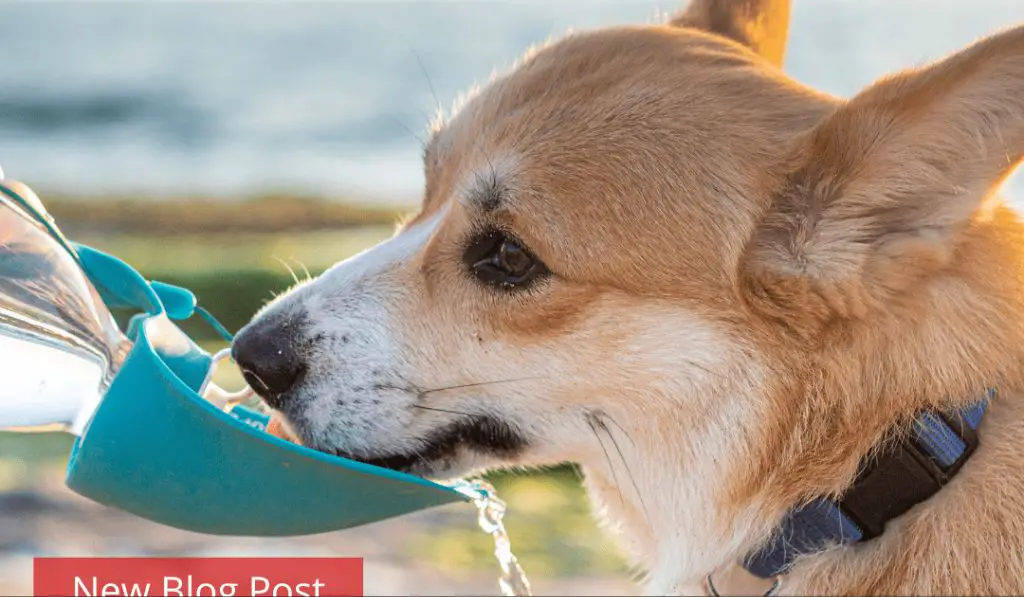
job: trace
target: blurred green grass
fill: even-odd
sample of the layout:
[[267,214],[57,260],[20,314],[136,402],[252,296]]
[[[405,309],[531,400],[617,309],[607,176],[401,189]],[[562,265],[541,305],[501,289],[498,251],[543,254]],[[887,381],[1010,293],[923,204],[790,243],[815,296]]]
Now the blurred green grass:
[[[315,276],[331,265],[383,240],[393,234],[394,226],[375,225],[334,231],[313,231],[298,233],[257,233],[157,236],[135,232],[84,232],[72,237],[76,241],[119,257],[129,263],[147,278],[181,286],[193,290],[199,303],[216,317],[233,333],[240,329],[260,307],[307,275]],[[202,341],[216,338],[212,329],[198,317],[181,325],[189,335]]]
[[41,193],[47,208],[67,234],[74,236],[83,231],[131,231],[139,234],[169,236],[177,235],[306,232],[318,230],[337,230],[394,224],[403,214],[403,208],[373,205],[339,200],[332,201],[299,196],[267,195],[234,200],[196,196],[149,198],[142,200],[131,197],[76,197]]
[[395,229],[393,225],[378,224],[371,226],[325,231],[253,233],[185,234],[169,236],[152,235],[138,232],[109,232],[85,231],[73,237],[76,241],[117,255],[148,275],[199,275],[213,272],[217,273],[258,270],[286,276],[290,267],[301,277],[304,265],[312,272],[322,271],[333,264],[391,236]]
[[[67,235],[74,240],[118,256],[139,270],[145,277],[183,286],[194,291],[199,301],[231,331],[236,331],[268,300],[294,283],[289,267],[300,277],[318,274],[331,265],[392,235],[396,214],[390,210],[353,210],[359,217],[334,229],[325,229],[313,218],[285,217],[280,214],[298,213],[284,206],[257,216],[248,214],[246,224],[196,232],[187,222],[216,216],[227,219],[255,208],[251,202],[235,202],[233,208],[189,203],[197,210],[183,220],[149,225],[146,218],[178,216],[181,211],[128,203],[102,202],[92,211],[58,202],[58,207],[43,197]],[[515,552],[529,573],[546,576],[622,571],[626,570],[611,541],[596,529],[575,467],[565,466],[538,472],[495,473],[487,476],[510,506],[506,521]],[[454,576],[493,568],[493,541],[474,527],[424,529],[405,547],[409,556],[430,562]],[[27,481],[35,472],[67,457],[71,439],[66,435],[0,433],[0,491]],[[210,353],[226,345],[199,317],[182,325]],[[231,365],[223,366],[215,373],[214,382],[231,389],[240,387],[240,375]],[[337,221],[347,212],[345,208],[332,208]],[[117,214],[124,205],[132,206],[129,214]],[[306,215],[323,213],[306,205]],[[275,217],[286,225],[275,229]],[[68,227],[62,213],[73,223]]]

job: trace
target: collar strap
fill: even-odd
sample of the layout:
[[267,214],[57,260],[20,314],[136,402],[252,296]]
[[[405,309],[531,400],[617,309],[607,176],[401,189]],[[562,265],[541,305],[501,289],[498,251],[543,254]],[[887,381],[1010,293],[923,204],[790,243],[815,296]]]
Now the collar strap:
[[855,481],[838,501],[820,498],[789,512],[775,532],[760,549],[748,555],[743,562],[744,567],[755,576],[767,579],[786,573],[800,556],[815,553],[836,545],[846,545],[868,540],[881,535],[887,522],[898,517],[914,506],[933,496],[956,474],[978,446],[977,429],[995,392],[989,389],[984,399],[968,407],[949,413],[925,412],[916,418],[911,433],[903,440],[870,459]]

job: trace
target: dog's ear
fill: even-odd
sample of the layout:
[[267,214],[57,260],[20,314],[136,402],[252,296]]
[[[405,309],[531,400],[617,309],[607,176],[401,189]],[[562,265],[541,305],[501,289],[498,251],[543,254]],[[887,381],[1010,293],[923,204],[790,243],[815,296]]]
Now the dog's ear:
[[832,320],[863,316],[949,263],[965,228],[982,214],[987,200],[1021,160],[1024,153],[1024,26],[1000,33],[928,67],[882,80],[842,105],[799,140],[781,170],[770,207],[747,244],[739,270],[744,297],[759,312],[784,323],[809,339]]
[[782,66],[785,51],[790,11],[790,0],[691,0],[689,6],[671,21],[671,25],[694,28],[721,35],[734,40],[746,46],[778,67]]

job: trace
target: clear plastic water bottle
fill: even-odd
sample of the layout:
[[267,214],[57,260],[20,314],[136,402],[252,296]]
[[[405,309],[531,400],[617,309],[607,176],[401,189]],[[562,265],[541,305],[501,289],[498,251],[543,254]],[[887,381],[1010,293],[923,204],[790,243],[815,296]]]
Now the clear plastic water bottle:
[[130,341],[122,334],[109,311],[71,253],[39,200],[29,188],[16,182],[4,180],[0,188],[0,380],[0,429],[33,430],[46,426],[80,435],[82,431],[131,347]]

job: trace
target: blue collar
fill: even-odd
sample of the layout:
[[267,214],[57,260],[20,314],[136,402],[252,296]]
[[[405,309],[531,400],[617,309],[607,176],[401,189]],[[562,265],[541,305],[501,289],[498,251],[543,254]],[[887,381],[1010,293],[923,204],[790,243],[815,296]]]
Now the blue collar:
[[886,523],[937,493],[958,471],[969,458],[978,444],[977,430],[995,391],[990,389],[983,400],[953,413],[925,412],[918,416],[909,437],[871,459],[864,467],[856,480],[838,501],[820,498],[789,512],[774,533],[762,547],[745,558],[743,565],[749,572],[761,578],[771,579],[787,572],[799,557],[821,551],[831,546],[851,544],[871,539],[882,534]]

